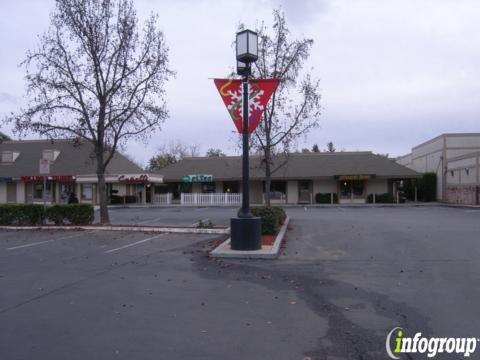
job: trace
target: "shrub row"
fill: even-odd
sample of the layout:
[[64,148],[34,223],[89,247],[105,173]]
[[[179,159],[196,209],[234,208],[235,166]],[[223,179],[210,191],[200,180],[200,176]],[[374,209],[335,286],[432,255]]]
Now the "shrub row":
[[[378,203],[393,203],[396,201],[395,200],[392,194],[388,193],[384,193],[382,194],[375,194],[375,202]],[[373,203],[373,194],[369,194],[367,197],[367,203]]]
[[[316,203],[321,204],[330,204],[332,199],[331,198],[331,193],[318,193],[315,195],[315,199]],[[333,193],[333,203],[338,203],[338,197],[337,193]]]
[[88,204],[70,204],[68,205],[54,205],[47,208],[46,213],[46,217],[49,221],[53,222],[57,225],[67,224],[65,223],[76,225],[82,225],[91,224],[94,219],[94,210],[92,205]]
[[423,174],[421,178],[415,179],[404,180],[403,185],[403,190],[405,195],[408,200],[415,200],[415,188],[417,188],[417,200],[427,202],[436,201],[437,183],[437,174],[429,172]]
[[45,212],[43,205],[33,204],[0,204],[0,225],[37,225],[42,224],[46,220],[50,221],[56,224],[65,224],[80,225],[91,224],[94,219],[94,210],[92,205],[88,204],[80,204],[54,205],[47,207]]
[[113,204],[125,204],[136,203],[137,201],[137,197],[134,195],[124,195],[126,196],[111,195],[110,198],[110,203]]
[[251,211],[253,215],[261,218],[262,234],[265,235],[272,235],[277,233],[280,227],[284,222],[286,218],[286,213],[282,208],[278,207],[252,207]]

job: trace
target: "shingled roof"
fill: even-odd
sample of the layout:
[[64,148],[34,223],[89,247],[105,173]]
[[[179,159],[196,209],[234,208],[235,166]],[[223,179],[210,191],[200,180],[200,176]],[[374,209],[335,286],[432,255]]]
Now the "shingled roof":
[[[296,153],[290,154],[286,165],[272,175],[272,179],[282,180],[289,179],[302,179],[325,178],[344,175],[370,175],[381,178],[395,178],[399,179],[419,177],[418,173],[408,168],[398,164],[394,161],[384,156],[374,154],[370,152],[340,152],[328,153]],[[159,170],[160,174],[164,176],[164,182],[180,181],[181,177],[185,175],[202,174],[213,175],[214,180],[240,180],[242,175],[242,158],[238,156],[228,157],[197,157],[187,158]],[[250,166],[250,178],[260,180],[264,178],[264,170],[261,166],[260,157],[251,155]],[[277,158],[276,163],[282,163],[285,157]]]
[[[56,150],[61,151],[57,159],[51,164],[50,169],[51,175],[89,175],[96,174],[96,161],[94,157],[92,145],[84,142],[76,144],[71,140],[22,140],[18,141],[2,141],[0,144],[0,152],[7,151],[12,151],[20,153],[17,159],[11,164],[0,164],[0,177],[39,176],[39,160],[42,158],[43,150]],[[128,173],[145,173],[145,171],[121,154],[117,153],[112,159],[106,170],[106,175],[110,174],[114,175]]]

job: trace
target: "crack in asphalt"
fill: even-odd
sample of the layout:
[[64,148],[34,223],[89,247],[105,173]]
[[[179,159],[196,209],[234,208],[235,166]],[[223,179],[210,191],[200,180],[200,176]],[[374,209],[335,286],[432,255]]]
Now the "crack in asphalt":
[[[317,262],[308,264],[282,263],[281,259],[274,262],[266,260],[212,259],[204,251],[198,251],[194,258],[198,272],[201,276],[218,280],[219,276],[225,279],[245,281],[260,285],[276,292],[284,290],[294,291],[298,298],[304,300],[306,304],[317,316],[328,319],[328,327],[326,335],[318,338],[316,346],[303,352],[304,358],[310,360],[322,360],[342,358],[349,359],[373,359],[386,358],[385,345],[387,332],[379,334],[372,330],[351,321],[346,315],[345,308],[337,305],[332,300],[336,298],[354,298],[371,305],[376,315],[391,319],[396,325],[405,329],[421,329],[425,332],[431,332],[428,326],[428,320],[407,304],[394,301],[385,295],[365,290],[348,283],[329,278],[324,272],[324,267],[321,262]],[[191,245],[196,248],[205,247],[206,242]],[[219,268],[229,270],[219,272]],[[202,271],[207,267],[211,271]]]

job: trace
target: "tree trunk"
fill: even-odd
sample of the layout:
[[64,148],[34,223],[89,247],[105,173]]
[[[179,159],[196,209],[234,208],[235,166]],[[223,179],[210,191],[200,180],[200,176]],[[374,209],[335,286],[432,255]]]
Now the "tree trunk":
[[97,167],[98,189],[100,212],[100,224],[110,224],[108,209],[107,204],[107,189],[105,181],[105,169],[103,165],[103,150],[99,155],[97,151]]
[[265,205],[268,207],[272,206],[271,205],[271,201],[270,197],[271,193],[270,189],[271,187],[271,179],[270,148],[266,146],[265,151]]

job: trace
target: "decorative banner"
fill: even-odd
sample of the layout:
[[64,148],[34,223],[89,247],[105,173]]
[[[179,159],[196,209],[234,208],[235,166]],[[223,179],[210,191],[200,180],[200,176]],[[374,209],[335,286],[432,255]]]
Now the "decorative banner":
[[[279,83],[279,79],[253,79],[249,81],[249,121],[248,132],[251,133],[255,130],[259,122],[267,104],[271,96],[276,89]],[[242,105],[243,93],[243,87],[242,80],[226,79],[214,79],[215,84],[239,133],[243,133],[243,109]]]

